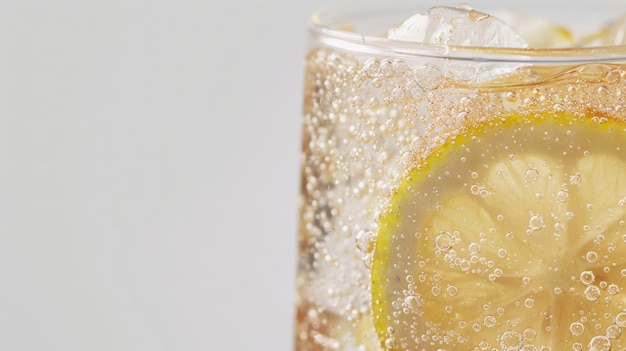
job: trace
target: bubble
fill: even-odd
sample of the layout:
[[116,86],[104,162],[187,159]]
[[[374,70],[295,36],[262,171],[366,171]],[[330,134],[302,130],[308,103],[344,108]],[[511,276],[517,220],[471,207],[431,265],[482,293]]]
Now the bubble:
[[580,78],[590,82],[599,82],[603,80],[606,75],[607,71],[607,67],[605,65],[597,64],[591,64],[593,65],[588,65],[584,67],[579,67],[578,72]]
[[436,236],[434,240],[436,248],[440,251],[446,251],[450,249],[453,245],[453,240],[451,236],[447,233],[443,232]]
[[437,286],[439,285],[435,285],[431,288],[431,292],[433,296],[439,296],[441,292],[441,287]]
[[479,332],[482,328],[480,324],[481,323],[474,323],[472,326],[472,330],[476,332]]
[[379,61],[375,59],[371,59],[367,61],[366,61],[363,67],[366,75],[371,78],[375,78],[378,74],[379,73],[380,65]]
[[474,195],[478,195],[480,192],[480,186],[477,184],[473,184],[470,188],[470,192]]
[[390,337],[391,338],[386,338],[384,342],[385,346],[387,349],[391,349],[394,348],[395,343],[395,339]]
[[589,350],[592,351],[609,351],[611,348],[611,340],[604,336],[594,336],[589,343]]
[[585,330],[585,328],[583,324],[579,322],[574,322],[572,323],[571,323],[569,328],[570,332],[573,336],[579,336],[583,334]]
[[591,301],[593,301],[597,300],[600,296],[600,289],[596,286],[590,285],[592,286],[589,286],[585,289],[584,294],[587,299]]
[[486,317],[485,315],[483,322],[486,327],[491,328],[494,326],[495,326],[496,320],[496,319],[494,316],[488,315]]
[[363,230],[356,234],[356,243],[357,247],[361,252],[365,253],[369,253],[373,251],[375,244],[376,238],[376,234],[371,231],[363,231]]
[[394,71],[392,62],[389,60],[382,60],[380,63],[380,72],[385,76],[389,76],[393,75]]
[[431,65],[426,65],[419,67],[414,70],[415,75],[419,82],[419,83],[423,88],[428,90],[437,88],[441,83],[443,78],[441,71],[438,67]]
[[607,292],[612,295],[614,295],[618,293],[620,289],[618,285],[614,284],[612,284],[607,287]]
[[360,95],[355,95],[350,98],[350,102],[353,107],[359,107],[363,106],[364,101]]
[[570,176],[570,184],[573,185],[580,185],[582,182],[582,178],[580,174],[581,173],[576,173]]
[[507,250],[503,248],[500,248],[497,252],[497,254],[499,258],[503,258],[507,256]]
[[526,298],[524,302],[524,306],[527,308],[531,308],[534,307],[535,303],[534,299],[530,298]]
[[597,258],[598,258],[598,254],[597,253],[593,251],[590,251],[586,253],[585,257],[587,261],[587,262],[592,263],[596,262]]
[[368,101],[368,106],[373,108],[377,107],[380,103],[380,101],[375,97],[371,97]]
[[411,87],[409,92],[411,97],[414,99],[418,100],[422,99],[422,98],[424,94],[424,88],[418,85]]
[[617,325],[613,324],[613,325],[608,326],[606,332],[605,331],[605,336],[611,339],[615,339],[619,337],[621,334],[621,330]]
[[401,60],[394,60],[392,63],[393,68],[395,72],[402,73],[406,72],[409,68],[409,67],[406,62],[405,62]]
[[531,168],[526,171],[524,175],[525,180],[530,183],[535,182],[536,182],[539,176],[539,173],[537,169]]
[[595,280],[595,276],[592,271],[582,271],[580,275],[580,280],[583,284],[587,285],[591,284]]
[[542,216],[540,215],[533,215],[530,217],[529,224],[529,229],[533,231],[536,231],[544,227],[544,220]]
[[572,350],[575,351],[582,351],[583,347],[583,344],[579,342],[576,342],[572,344]]
[[453,250],[449,250],[444,256],[444,261],[449,264],[450,264],[451,267],[455,265],[454,261],[459,258],[456,258],[456,252]]
[[522,338],[520,334],[516,332],[511,330],[506,330],[500,337],[500,346],[503,351],[516,351],[520,349],[522,345]]
[[519,350],[522,351],[538,351],[538,348],[534,345],[530,344],[526,344]]
[[451,72],[454,79],[461,82],[465,82],[470,81],[474,79],[476,75],[476,68],[474,67],[469,66],[466,66],[462,67],[449,67],[449,69],[453,72]]
[[467,271],[469,270],[471,266],[471,262],[470,261],[466,259],[462,259],[459,265],[462,271]]
[[626,312],[619,312],[621,313],[617,314],[614,320],[615,325],[616,325],[621,328],[626,328]]
[[[604,78],[605,81],[611,84],[615,84],[619,83],[622,79],[621,75],[620,70],[617,69],[609,71]],[[623,22],[621,25],[623,26]]]
[[557,199],[562,202],[565,202],[569,200],[569,194],[567,190],[562,190],[557,193]]
[[514,92],[509,92],[505,93],[505,99],[510,102],[516,102],[518,99],[517,94]]
[[446,294],[451,297],[453,297],[457,295],[458,294],[458,290],[456,286],[450,285],[446,287]]
[[480,244],[479,244],[475,242],[471,242],[469,246],[470,253],[474,255],[478,254],[480,252],[481,248]]
[[537,334],[536,330],[531,328],[528,328],[524,330],[523,335],[524,339],[530,341],[534,340],[536,338]]

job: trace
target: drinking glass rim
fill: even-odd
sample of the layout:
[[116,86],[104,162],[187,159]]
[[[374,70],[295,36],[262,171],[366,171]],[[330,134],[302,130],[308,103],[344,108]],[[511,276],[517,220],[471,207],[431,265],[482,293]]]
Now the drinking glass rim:
[[547,48],[511,48],[468,46],[457,46],[396,40],[383,37],[344,30],[332,27],[337,24],[325,21],[325,15],[340,11],[346,14],[355,14],[373,10],[392,9],[407,4],[400,2],[390,2],[378,5],[349,2],[342,5],[335,5],[324,7],[314,12],[310,17],[309,30],[316,38],[320,44],[342,51],[371,55],[390,56],[400,58],[409,58],[424,57],[473,61],[544,63],[548,64],[586,62],[613,62],[626,61],[626,45],[581,47]]

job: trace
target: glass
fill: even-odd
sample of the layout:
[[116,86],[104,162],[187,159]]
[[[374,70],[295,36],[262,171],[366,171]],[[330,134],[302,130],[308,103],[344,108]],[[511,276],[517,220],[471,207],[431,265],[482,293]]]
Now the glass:
[[552,45],[571,45],[576,35],[589,47],[565,48],[511,48],[465,47],[389,40],[380,34],[414,14],[439,4],[420,1],[409,4],[334,7],[313,15],[311,49],[306,58],[303,119],[303,147],[295,341],[295,351],[332,350],[625,350],[626,344],[626,207],[626,45],[598,46],[607,35],[624,35],[613,8],[595,2],[576,15],[567,8],[528,7],[524,13],[563,20],[581,35],[555,25],[544,26],[533,34],[534,39],[550,39]]

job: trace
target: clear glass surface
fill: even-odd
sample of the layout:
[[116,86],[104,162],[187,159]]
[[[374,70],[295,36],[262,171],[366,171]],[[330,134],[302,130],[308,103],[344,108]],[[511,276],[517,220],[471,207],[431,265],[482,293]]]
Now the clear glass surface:
[[[617,350],[626,349],[626,252],[626,45],[554,48],[499,48],[450,46],[385,39],[384,33],[412,15],[442,3],[414,2],[382,5],[351,5],[323,10],[312,16],[310,49],[305,60],[301,194],[295,340],[295,351],[332,350]],[[621,15],[616,7],[587,4],[588,11],[573,12],[566,8],[536,7],[527,2],[526,15],[547,18],[550,25],[534,34],[568,41],[575,36],[592,45]],[[488,13],[502,9],[476,8]]]

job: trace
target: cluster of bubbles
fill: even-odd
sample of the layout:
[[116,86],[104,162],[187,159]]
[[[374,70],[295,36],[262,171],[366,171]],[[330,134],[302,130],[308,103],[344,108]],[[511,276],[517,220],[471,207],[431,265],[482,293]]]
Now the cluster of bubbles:
[[[462,67],[458,64],[443,65],[435,60],[409,61],[371,57],[359,57],[318,48],[308,56],[306,76],[302,184],[303,199],[301,212],[299,293],[303,301],[300,308],[323,312],[332,311],[334,317],[315,324],[304,312],[299,328],[315,329],[318,341],[332,329],[332,321],[343,320],[351,324],[369,313],[369,269],[374,258],[378,225],[377,219],[407,171],[420,165],[425,156],[454,136],[462,132],[467,125],[515,111],[539,112],[546,111],[568,111],[581,115],[591,111],[600,115],[613,115],[626,105],[625,97],[609,87],[624,83],[624,70],[617,66],[600,64],[575,68],[562,74],[574,78],[575,84],[549,85],[547,80],[555,80],[555,76],[548,74],[540,78],[530,69],[520,68],[517,79],[528,79],[534,85],[513,90],[488,84],[479,78],[481,71],[472,66]],[[437,238],[438,249],[444,254],[450,252],[455,243],[453,234]],[[512,350],[524,336],[508,334],[500,339],[502,349]],[[419,309],[420,297],[414,294],[406,297],[400,306],[409,310]],[[442,286],[431,289],[430,293],[452,296],[459,293],[456,286]],[[543,227],[544,217],[529,217],[528,230],[533,231]],[[585,290],[585,296],[591,300],[600,298],[601,293],[592,282]],[[595,350],[603,350],[604,339],[598,338],[593,343]],[[476,195],[489,196],[488,189],[476,188]],[[301,350],[318,350],[313,339],[310,346],[301,346]],[[568,201],[569,193],[563,192],[558,195],[562,201]],[[504,248],[497,252],[501,258],[509,254]],[[534,301],[530,298],[522,303],[533,308]],[[609,294],[617,288],[610,285],[605,288]],[[341,345],[343,339],[332,338]],[[493,321],[489,319],[483,324],[490,325]],[[329,250],[331,244],[339,249]],[[299,335],[310,335],[303,330]],[[545,85],[536,79],[545,79]]]

